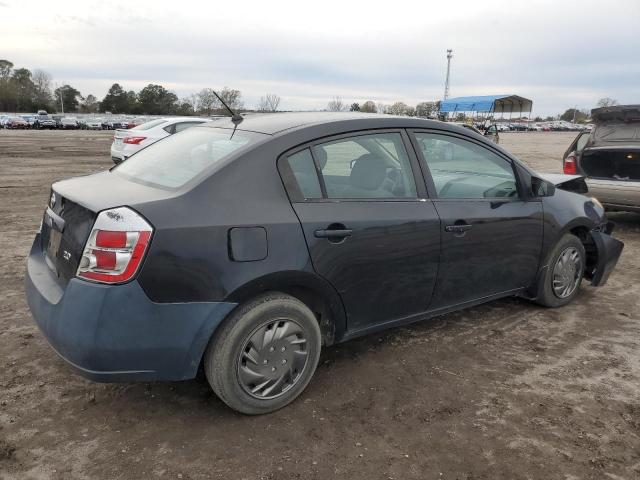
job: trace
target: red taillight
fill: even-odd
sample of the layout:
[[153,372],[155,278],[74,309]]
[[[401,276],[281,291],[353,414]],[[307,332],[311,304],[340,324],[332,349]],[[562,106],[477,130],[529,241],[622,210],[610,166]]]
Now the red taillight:
[[141,264],[149,244],[153,229],[140,215],[126,207],[122,207],[105,211],[99,214],[85,247],[77,273],[77,277],[104,283],[122,283],[132,279]]
[[563,164],[563,170],[565,174],[573,175],[577,174],[577,159],[575,155],[571,154],[565,158]]
[[111,231],[101,230],[97,232],[96,239],[96,247],[119,248],[123,248],[127,246],[127,232],[121,231]]
[[141,142],[147,138],[143,136],[128,136],[123,138],[123,143],[128,144],[138,145]]
[[95,258],[96,269],[107,270],[114,270],[116,267],[117,259],[116,252],[112,251],[108,251],[100,250],[94,249],[96,250],[92,250],[92,254]]

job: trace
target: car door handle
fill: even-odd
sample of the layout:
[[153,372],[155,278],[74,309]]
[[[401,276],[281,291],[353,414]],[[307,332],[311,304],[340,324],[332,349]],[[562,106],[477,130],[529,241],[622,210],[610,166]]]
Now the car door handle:
[[327,238],[331,239],[340,238],[344,238],[352,235],[352,229],[322,229],[320,230],[315,230],[314,234],[316,238]]
[[463,233],[471,229],[473,225],[467,224],[456,224],[452,225],[448,225],[444,227],[446,232],[459,233]]

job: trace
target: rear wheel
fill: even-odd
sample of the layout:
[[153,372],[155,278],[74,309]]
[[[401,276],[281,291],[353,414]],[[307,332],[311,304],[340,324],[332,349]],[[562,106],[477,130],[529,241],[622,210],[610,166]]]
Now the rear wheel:
[[321,347],[321,333],[315,316],[307,306],[297,299],[282,293],[274,292],[259,296],[239,307],[222,325],[207,348],[204,365],[207,378],[214,392],[230,407],[245,414],[260,414],[272,412],[292,402],[307,386],[317,366]]
[[560,240],[550,255],[549,267],[546,272],[542,289],[537,302],[545,306],[558,307],[570,303],[579,291],[584,273],[586,258],[585,250],[580,240],[572,234],[566,234]]

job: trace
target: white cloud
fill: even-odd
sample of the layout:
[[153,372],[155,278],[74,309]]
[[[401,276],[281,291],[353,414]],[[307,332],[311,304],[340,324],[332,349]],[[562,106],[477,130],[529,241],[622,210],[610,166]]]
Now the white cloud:
[[398,99],[410,103],[442,97],[446,48],[454,48],[451,95],[513,93],[534,99],[534,113],[549,114],[577,105],[589,109],[600,96],[611,96],[628,103],[638,103],[640,88],[636,86],[640,67],[635,30],[604,18],[640,18],[640,2],[633,0],[604,4],[600,1],[561,2],[545,1],[522,2],[504,1],[391,2],[387,1],[262,2],[163,2],[142,0],[100,2],[82,1],[4,1],[0,8],[4,38],[2,55],[19,66],[49,70],[58,82],[67,82],[86,93],[102,96],[114,81],[136,91],[149,82],[160,83],[184,96],[207,86],[240,88],[249,107],[266,91],[281,94],[284,109],[322,108],[333,95],[340,95],[347,102],[371,99],[388,103]]

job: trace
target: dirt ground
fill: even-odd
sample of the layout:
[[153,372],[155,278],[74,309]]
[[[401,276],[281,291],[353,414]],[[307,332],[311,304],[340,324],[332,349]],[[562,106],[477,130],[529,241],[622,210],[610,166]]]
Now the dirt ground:
[[[214,396],[203,377],[188,382],[111,385],[91,383],[74,374],[47,344],[30,317],[23,291],[25,260],[46,203],[51,181],[110,167],[110,132],[1,132],[0,141],[0,339],[0,478],[5,479],[311,479],[640,479],[640,214],[611,214],[618,227],[616,235],[626,243],[623,255],[607,286],[597,289],[585,287],[573,305],[557,310],[544,309],[523,300],[508,299],[325,349],[313,382],[296,402],[275,414],[251,418],[234,413]],[[559,171],[561,155],[574,133],[503,133],[502,145],[541,171]]]

